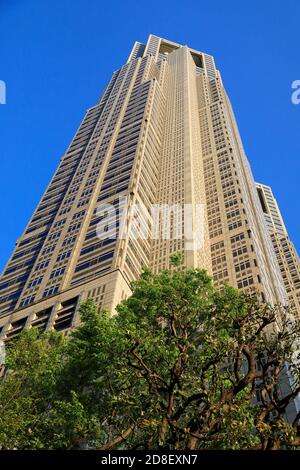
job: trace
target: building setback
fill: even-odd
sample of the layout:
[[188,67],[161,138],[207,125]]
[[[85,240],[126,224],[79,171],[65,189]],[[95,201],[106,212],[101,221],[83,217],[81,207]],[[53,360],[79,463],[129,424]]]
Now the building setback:
[[[43,331],[53,328],[66,331],[78,323],[78,304],[88,297],[93,297],[98,306],[113,310],[120,301],[130,294],[130,282],[138,278],[143,264],[157,271],[168,266],[172,254],[181,252],[185,266],[207,268],[219,289],[226,282],[246,292],[257,291],[261,299],[272,303],[286,302],[286,293],[249,164],[244,152],[231,106],[212,56],[150,34],[147,44],[135,43],[126,64],[113,74],[99,102],[88,110],[32,217],[20,238],[3,272],[0,283],[0,338],[10,339],[25,327],[34,326]],[[192,235],[173,236],[184,224],[170,215],[170,237],[150,235],[150,227],[154,225],[152,207],[183,206],[184,217],[190,210],[188,226],[194,230],[197,223],[197,207],[203,208],[201,243],[196,243]],[[138,223],[132,212],[125,225],[121,223],[125,205],[132,209],[138,206],[144,207]],[[99,232],[114,233],[115,222],[122,236],[100,239]],[[111,222],[97,208],[109,203]],[[147,237],[132,236],[141,225],[146,226]],[[163,230],[163,221],[157,227]]]

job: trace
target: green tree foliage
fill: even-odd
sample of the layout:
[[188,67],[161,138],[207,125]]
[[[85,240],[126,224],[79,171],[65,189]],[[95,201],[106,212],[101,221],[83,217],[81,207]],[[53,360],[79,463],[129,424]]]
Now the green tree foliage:
[[[299,391],[300,370],[296,366],[296,341],[299,336],[299,325],[291,322],[288,310],[282,307],[272,307],[229,287],[220,292],[215,289],[205,271],[196,269],[171,272],[165,271],[156,276],[146,268],[137,282],[133,283],[133,295],[117,307],[118,314],[113,316],[105,312],[99,312],[91,299],[84,303],[80,310],[82,325],[72,332],[67,341],[59,332],[40,335],[34,330],[25,331],[9,346],[6,372],[0,383],[0,445],[4,448],[33,449],[76,449],[80,448],[113,449],[268,449],[291,448],[300,445],[299,416],[294,415],[289,425],[285,418],[287,410]],[[288,387],[287,373],[296,385]],[[259,393],[260,401],[254,399]]]
[[57,382],[57,374],[61,365],[62,352],[65,342],[63,336],[53,333],[45,334],[40,338],[37,329],[31,329],[21,334],[17,340],[8,347],[5,374],[0,383],[0,446],[5,449],[21,449],[28,448],[39,449],[44,448],[47,441],[44,431],[44,419],[47,419],[49,406],[55,397]]

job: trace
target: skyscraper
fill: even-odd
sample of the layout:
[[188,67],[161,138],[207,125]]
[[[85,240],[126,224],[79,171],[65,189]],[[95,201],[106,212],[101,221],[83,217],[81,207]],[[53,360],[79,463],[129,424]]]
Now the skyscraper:
[[[271,302],[285,302],[286,294],[278,264],[267,229],[252,174],[244,152],[231,106],[212,56],[150,34],[146,45],[136,42],[125,65],[113,74],[99,102],[88,110],[70,145],[63,156],[53,177],[25,230],[17,241],[15,249],[2,274],[0,287],[1,303],[0,326],[2,338],[12,338],[27,325],[42,329],[68,330],[78,322],[78,303],[88,297],[93,297],[98,305],[112,310],[124,298],[130,294],[130,282],[138,277],[144,264],[157,271],[168,266],[171,254],[181,252],[184,266],[205,268],[212,274],[215,284],[221,288],[225,281],[245,291],[258,293],[262,299]],[[196,228],[201,218],[201,234]],[[181,213],[172,210],[181,207]]]
[[294,246],[288,235],[281,213],[276,200],[270,187],[256,182],[256,185],[264,215],[279,265],[289,299],[289,303],[293,309],[295,315],[300,321],[300,263],[298,255]]

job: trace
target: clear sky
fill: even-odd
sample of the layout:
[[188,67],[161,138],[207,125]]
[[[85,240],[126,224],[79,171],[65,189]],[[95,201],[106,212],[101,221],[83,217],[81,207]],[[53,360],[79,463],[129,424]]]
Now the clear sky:
[[87,109],[95,103],[112,73],[124,63],[135,40],[143,42],[152,33],[206,52],[214,56],[233,105],[246,151],[256,180],[272,186],[292,240],[300,252],[299,207],[300,105],[293,105],[291,99],[293,80],[300,80],[300,0],[214,0],[150,1],[54,0],[0,0],[0,80],[5,81],[7,89],[7,105],[0,105],[0,195],[1,199],[0,270],[4,266],[56,167]]

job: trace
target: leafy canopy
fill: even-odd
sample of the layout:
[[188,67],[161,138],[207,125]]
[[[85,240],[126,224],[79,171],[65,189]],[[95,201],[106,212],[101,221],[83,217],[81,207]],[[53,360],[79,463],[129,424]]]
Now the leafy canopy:
[[[279,306],[272,307],[227,286],[222,293],[213,288],[212,282],[204,270],[192,269],[172,272],[164,271],[157,275],[145,268],[139,280],[132,284],[133,295],[117,307],[118,314],[113,316],[103,311],[99,312],[91,299],[80,306],[82,324],[72,332],[68,340],[58,333],[38,334],[36,330],[25,331],[9,346],[6,372],[0,383],[0,445],[4,448],[33,449],[71,449],[75,448],[122,449],[142,448],[151,449],[276,449],[300,445],[299,418],[290,406],[299,391],[299,368],[295,365],[297,353],[295,346],[299,333],[299,324],[290,321],[288,309]],[[292,416],[289,424],[285,418],[289,409]]]

